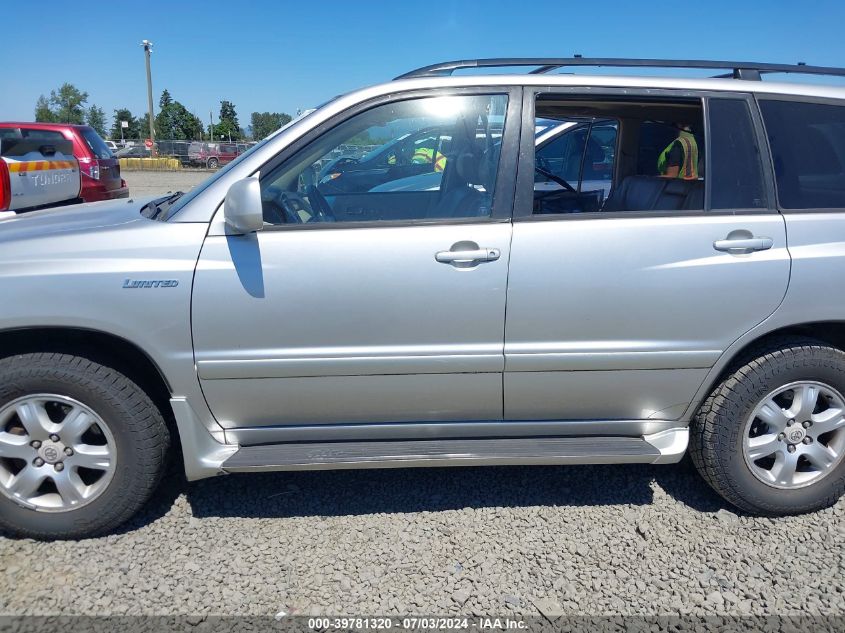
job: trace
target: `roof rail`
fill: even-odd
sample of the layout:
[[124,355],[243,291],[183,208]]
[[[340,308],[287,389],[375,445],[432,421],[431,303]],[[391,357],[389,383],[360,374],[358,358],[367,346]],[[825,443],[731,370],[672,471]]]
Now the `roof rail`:
[[587,58],[577,55],[570,58],[496,58],[452,61],[425,66],[400,75],[396,79],[451,75],[455,70],[469,68],[499,68],[523,66],[535,66],[528,74],[539,74],[562,68],[584,66],[598,67],[643,68],[677,68],[730,70],[730,73],[717,75],[716,77],[752,80],[760,80],[763,73],[789,73],[840,76],[845,76],[845,68],[813,66],[800,62],[796,65],[749,62],[701,60],[599,58]]

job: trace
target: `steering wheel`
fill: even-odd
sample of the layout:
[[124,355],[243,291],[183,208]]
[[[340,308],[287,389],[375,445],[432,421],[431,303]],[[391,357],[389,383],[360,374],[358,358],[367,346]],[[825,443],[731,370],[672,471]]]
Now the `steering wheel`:
[[326,199],[314,184],[306,187],[306,194],[310,203],[311,208],[317,221],[324,222],[337,222],[331,207]]

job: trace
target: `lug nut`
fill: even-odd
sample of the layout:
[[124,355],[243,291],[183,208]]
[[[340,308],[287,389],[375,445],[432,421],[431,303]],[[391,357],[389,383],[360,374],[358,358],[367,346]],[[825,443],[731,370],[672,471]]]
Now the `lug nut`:
[[37,449],[41,447],[41,442],[37,440],[35,440],[31,442],[30,445],[32,448]]
[[789,427],[790,426],[796,423],[794,419],[790,419],[788,422]]
[[812,424],[812,422],[808,420],[802,423],[804,428],[809,428]]
[[63,463],[59,462],[60,463],[56,463],[54,466],[55,471],[60,472],[64,469],[64,467]]
[[56,434],[51,434],[50,436],[50,440],[54,442],[56,442],[60,441],[60,439],[58,435]]
[[39,467],[44,465],[44,460],[39,457],[38,457],[33,462],[36,467]]
[[72,456],[74,453],[73,449],[70,447],[66,447],[64,450],[65,455],[68,456]]
[[778,440],[781,441],[785,438],[785,434],[783,433],[779,433],[777,437]]
[[788,452],[793,453],[794,453],[796,449],[795,445],[791,445],[791,443],[788,447]]
[[808,445],[812,443],[812,441],[813,441],[811,437],[806,437],[803,439],[803,443],[806,445]]

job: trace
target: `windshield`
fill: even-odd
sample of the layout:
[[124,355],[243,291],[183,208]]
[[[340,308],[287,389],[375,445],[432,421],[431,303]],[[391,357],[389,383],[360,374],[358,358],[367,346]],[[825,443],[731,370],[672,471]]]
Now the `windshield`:
[[257,150],[265,145],[272,139],[279,134],[315,111],[315,109],[309,109],[276,131],[254,145],[245,152],[227,164],[220,170],[192,189],[188,193],[181,196],[175,203],[171,205],[166,214],[158,217],[162,220],[167,220],[175,214],[188,203],[211,185],[230,171]]

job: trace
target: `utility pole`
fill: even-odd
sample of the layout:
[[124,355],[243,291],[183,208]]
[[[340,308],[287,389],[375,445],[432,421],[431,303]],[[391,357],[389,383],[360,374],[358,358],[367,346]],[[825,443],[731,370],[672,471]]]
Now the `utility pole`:
[[149,137],[153,144],[151,148],[151,156],[155,156],[155,135],[154,126],[153,103],[153,99],[151,75],[150,57],[152,50],[153,43],[145,39],[141,44],[145,52],[147,84],[148,99]]
[[210,119],[210,142],[212,143],[214,142],[213,125],[213,113],[210,109],[209,115]]

